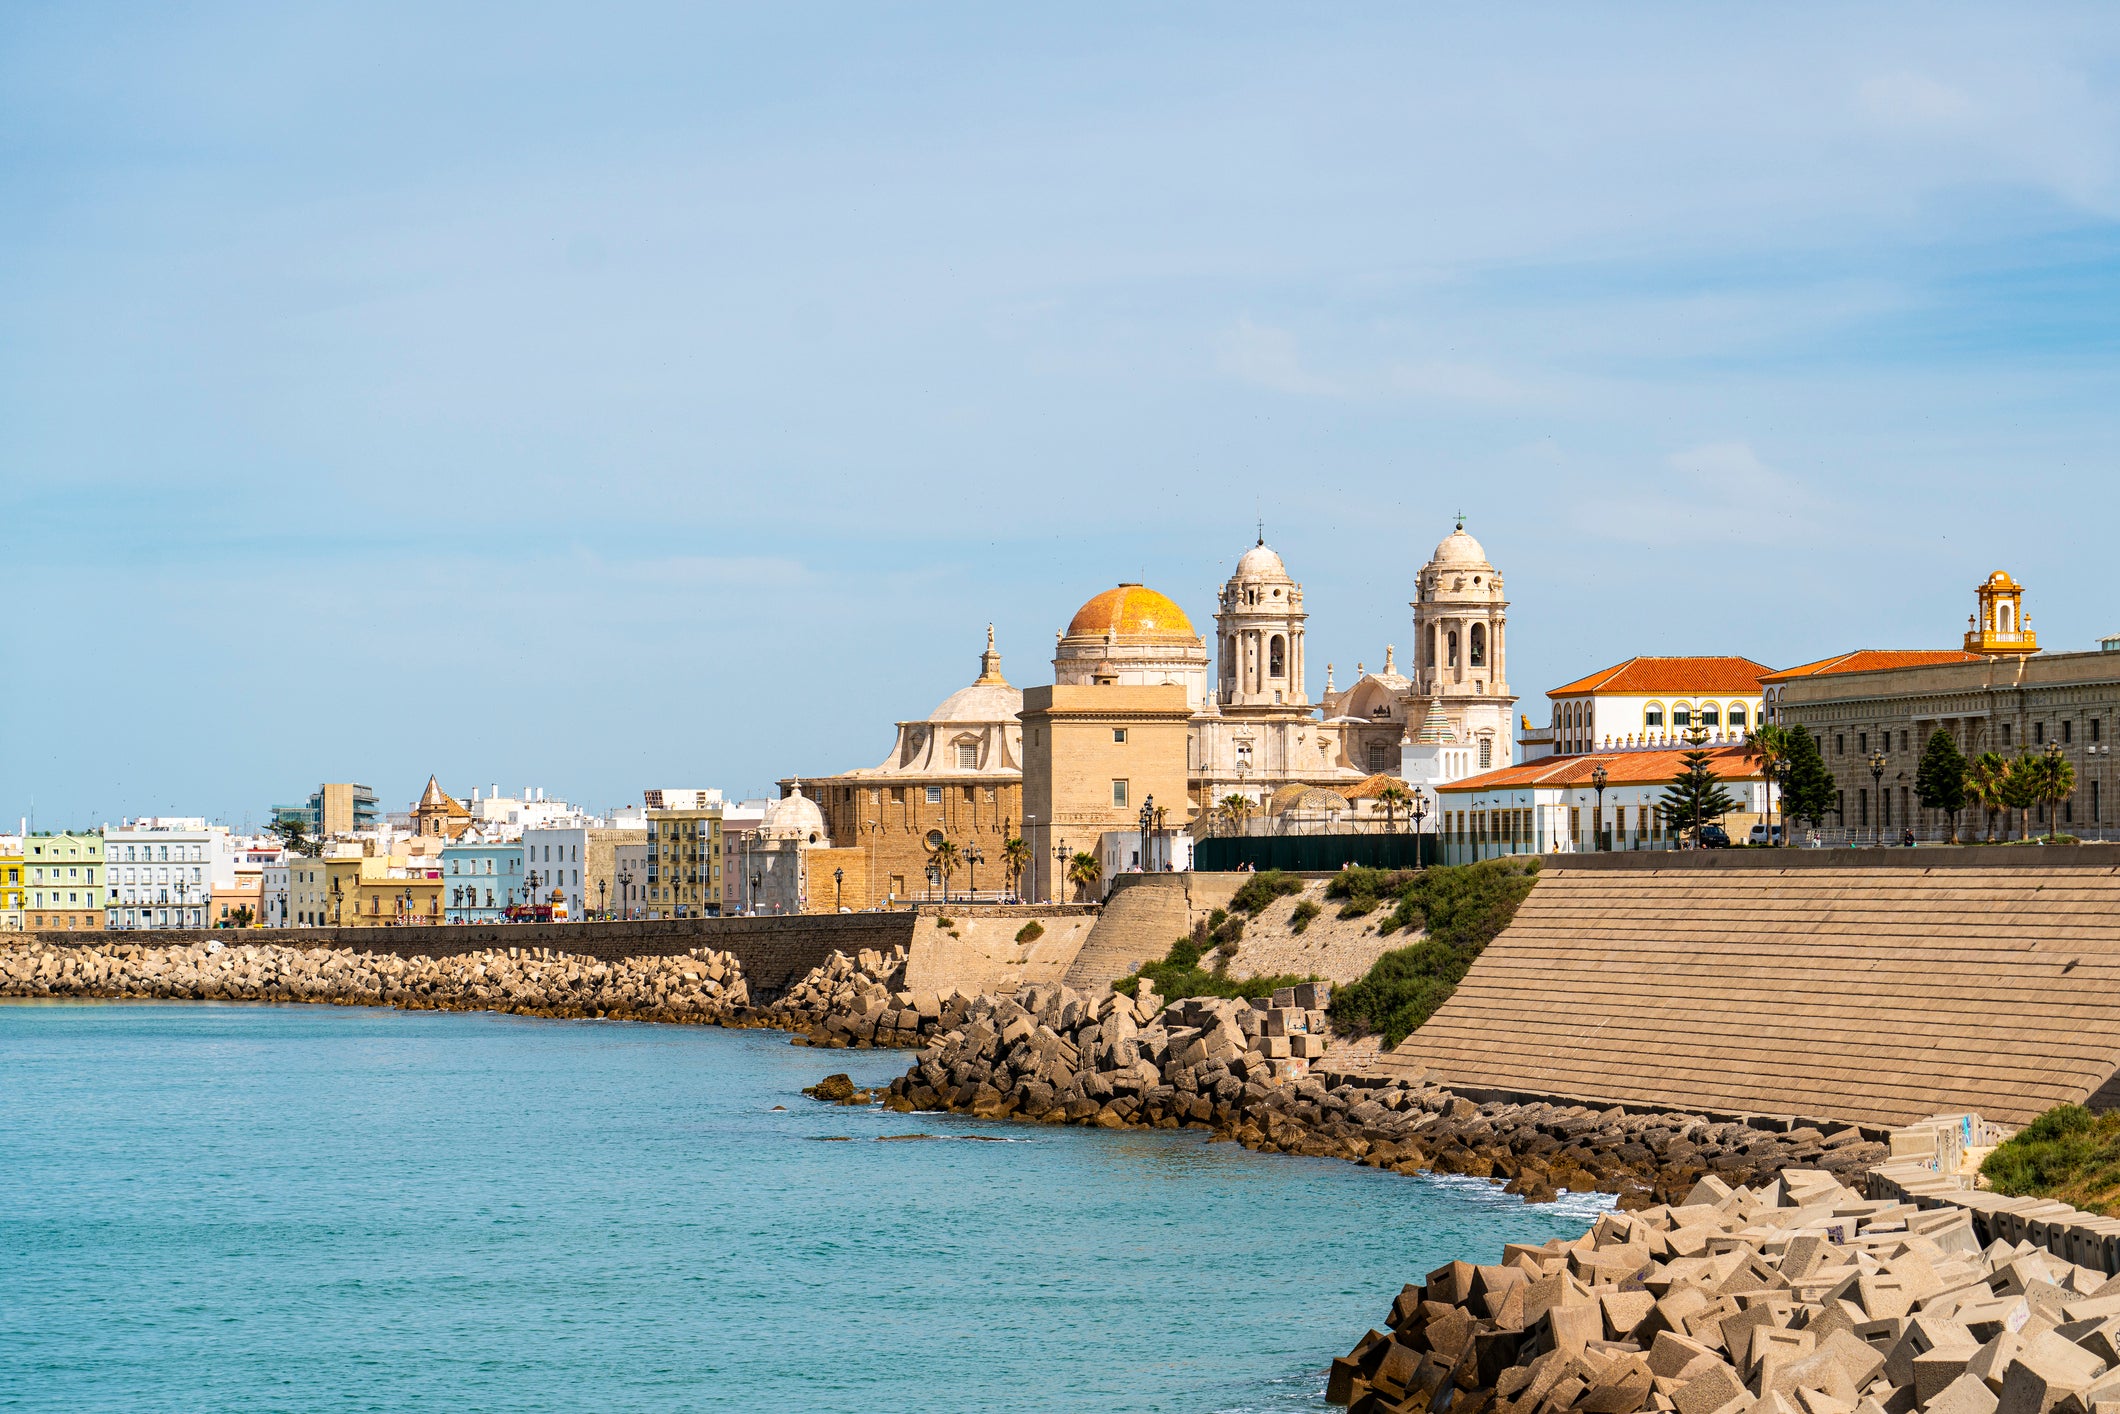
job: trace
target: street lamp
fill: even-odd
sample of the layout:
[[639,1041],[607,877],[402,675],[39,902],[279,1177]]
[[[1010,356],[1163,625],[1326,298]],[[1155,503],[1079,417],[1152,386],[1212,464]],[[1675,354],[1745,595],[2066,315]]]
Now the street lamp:
[[750,877],[750,909],[752,913],[756,914],[756,895],[759,890],[762,880],[762,873],[754,871]]
[[1881,824],[1883,817],[1884,804],[1881,789],[1881,779],[1887,764],[1887,759],[1882,751],[1875,751],[1869,756],[1868,763],[1873,779],[1873,794],[1879,828],[1877,839],[1882,842]]
[[971,900],[976,902],[976,867],[985,861],[983,850],[976,844],[968,846],[961,855],[968,867],[968,882]]
[[841,910],[841,895],[843,883],[844,872],[843,868],[834,868],[833,875],[835,886],[835,913]]
[[1604,764],[1600,763],[1593,767],[1591,778],[1596,796],[1595,824],[1597,839],[1597,849],[1601,851],[1607,847],[1602,814],[1602,795],[1607,785],[1608,772]]
[[1140,814],[1140,849],[1139,860],[1141,871],[1145,873],[1151,870],[1151,833],[1154,817],[1153,794],[1146,796]]
[[[1066,841],[1061,839],[1055,849],[1056,867],[1054,881],[1056,895],[1064,895],[1064,890],[1067,882],[1065,865],[1068,857],[1068,849]],[[1055,902],[1064,902],[1064,896],[1056,898]]]
[[599,899],[599,915],[602,921],[609,921],[606,899],[607,881],[600,877],[597,884]]
[[632,899],[631,888],[634,877],[629,867],[619,870],[618,879],[621,890],[623,910],[625,917],[630,920],[632,916]]

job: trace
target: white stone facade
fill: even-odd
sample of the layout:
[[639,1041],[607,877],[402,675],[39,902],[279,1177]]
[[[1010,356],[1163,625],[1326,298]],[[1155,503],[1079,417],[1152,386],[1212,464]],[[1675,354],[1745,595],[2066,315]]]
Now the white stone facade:
[[105,927],[110,930],[133,930],[145,928],[200,928],[208,926],[212,891],[232,889],[236,881],[237,845],[226,826],[209,826],[203,819],[162,817],[131,821],[118,828],[105,828]]

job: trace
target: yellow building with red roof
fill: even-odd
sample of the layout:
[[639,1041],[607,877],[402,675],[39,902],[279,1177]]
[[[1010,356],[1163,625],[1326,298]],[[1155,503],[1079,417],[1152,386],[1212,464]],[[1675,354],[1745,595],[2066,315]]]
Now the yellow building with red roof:
[[1549,691],[1552,708],[1550,727],[1545,733],[1525,733],[1525,753],[1528,760],[1550,755],[1577,756],[1601,750],[1680,744],[1691,730],[1701,729],[1709,742],[1740,740],[1763,719],[1763,677],[1771,671],[1766,665],[1738,656],[1637,656]]

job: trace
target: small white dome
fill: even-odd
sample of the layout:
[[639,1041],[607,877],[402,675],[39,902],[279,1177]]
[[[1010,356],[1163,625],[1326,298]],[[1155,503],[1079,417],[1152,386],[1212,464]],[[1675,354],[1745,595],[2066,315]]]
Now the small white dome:
[[1439,565],[1457,565],[1490,567],[1482,546],[1460,526],[1449,536],[1439,543],[1430,562]]
[[1272,578],[1285,580],[1290,578],[1281,559],[1276,552],[1261,541],[1243,554],[1235,568],[1234,578]]
[[818,806],[803,795],[798,787],[792,793],[769,806],[761,821],[758,833],[767,838],[794,839],[809,843],[827,843],[823,817]]
[[952,693],[926,719],[935,723],[1004,723],[1016,721],[1022,710],[1022,691],[1004,683],[975,683]]

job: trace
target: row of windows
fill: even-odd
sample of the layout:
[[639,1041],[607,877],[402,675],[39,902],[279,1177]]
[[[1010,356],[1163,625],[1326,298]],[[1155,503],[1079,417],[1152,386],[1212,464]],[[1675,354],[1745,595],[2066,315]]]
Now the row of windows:
[[[496,859],[491,856],[481,858],[453,857],[448,861],[450,875],[483,873],[490,876],[498,873]],[[510,855],[507,872],[511,874],[520,872],[522,862],[521,857]],[[478,867],[482,861],[484,866],[483,871]],[[459,868],[466,864],[469,868]]]
[[[2035,720],[2032,724],[2031,745],[2043,745],[2048,743],[2047,722]],[[2065,718],[2058,723],[2060,744],[2074,744],[2074,720]],[[2090,716],[2087,720],[2087,741],[2095,743],[2102,741],[2102,719]],[[1998,724],[1998,742],[2003,748],[2014,745],[2013,723],[2002,722]],[[1856,753],[1867,756],[1870,750],[1870,734],[1859,730],[1856,734]],[[1912,736],[1909,730],[1897,730],[1897,750],[1905,753],[1911,749]],[[1888,729],[1879,732],[1879,750],[1887,752],[1893,751],[1894,732]],[[1846,733],[1835,733],[1834,748],[1836,756],[1846,754]]]
[[[119,850],[123,849],[122,862],[185,861],[201,861],[206,858],[204,845],[119,845],[115,843],[109,846],[107,857],[112,862],[120,862]],[[176,851],[175,855],[170,854],[173,847]]]

